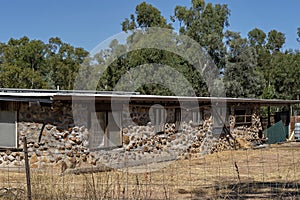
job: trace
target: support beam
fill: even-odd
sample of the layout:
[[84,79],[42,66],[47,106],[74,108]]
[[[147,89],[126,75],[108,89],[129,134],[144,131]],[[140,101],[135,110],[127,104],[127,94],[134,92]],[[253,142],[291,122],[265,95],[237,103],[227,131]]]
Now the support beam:
[[268,123],[267,127],[269,128],[271,126],[270,115],[270,106],[268,106]]

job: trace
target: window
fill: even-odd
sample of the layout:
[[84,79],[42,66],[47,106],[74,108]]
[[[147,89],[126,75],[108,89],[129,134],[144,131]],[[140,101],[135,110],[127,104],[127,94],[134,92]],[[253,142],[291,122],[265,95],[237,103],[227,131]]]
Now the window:
[[156,127],[155,128],[157,132],[165,130],[164,129],[164,125],[167,121],[167,110],[162,105],[158,104],[153,104],[149,109],[149,115],[152,125]]
[[120,129],[121,117],[121,113],[116,113],[112,114],[112,112],[107,111],[103,111],[101,112],[96,112],[92,113],[91,118],[91,129],[90,144],[90,148],[99,148],[112,147],[116,147],[122,145],[122,138]]
[[235,114],[236,120],[235,118],[235,123],[237,126],[246,125],[250,125],[252,123],[252,119],[251,110],[243,109],[237,109],[235,110]]
[[199,123],[203,120],[201,120],[201,115],[200,111],[195,112],[195,110],[192,114],[192,121],[195,123]]
[[17,147],[16,120],[16,112],[14,111],[0,111],[0,147],[4,147],[15,148]]

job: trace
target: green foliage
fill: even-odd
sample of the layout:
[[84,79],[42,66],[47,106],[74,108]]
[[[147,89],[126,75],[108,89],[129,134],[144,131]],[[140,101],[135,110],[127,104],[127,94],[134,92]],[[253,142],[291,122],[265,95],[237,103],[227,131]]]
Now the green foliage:
[[167,24],[167,20],[162,16],[160,11],[156,8],[151,5],[146,3],[147,2],[142,2],[141,4],[137,5],[135,10],[136,16],[133,14],[130,15],[130,19],[126,18],[122,23],[122,30],[124,31],[133,30],[136,28],[140,28],[144,29],[148,27],[155,27],[168,28],[172,29],[172,25],[171,24]]
[[293,53],[295,52],[288,52],[282,53],[280,52],[273,55],[271,63],[272,67],[271,73],[272,75],[271,83],[275,89],[276,94],[279,98],[288,99],[296,99],[300,92],[300,79],[299,81],[300,73],[300,54],[299,52]]
[[30,88],[47,88],[47,83],[45,79],[43,79],[43,74],[46,74],[46,67],[44,58],[46,54],[45,48],[45,44],[41,41],[37,40],[32,40],[30,41],[28,37],[23,37],[18,40],[16,39],[10,39],[7,44],[1,44],[0,51],[1,58],[0,75],[0,81],[1,79],[0,87]]
[[[195,71],[191,65],[182,58],[170,52],[154,49],[147,49],[147,48],[129,52],[125,55],[113,61],[103,73],[99,81],[98,86],[98,90],[115,90],[132,91],[135,84],[143,84],[136,88],[141,94],[172,95],[191,95],[195,90],[198,95],[208,95],[208,91],[203,79],[199,73]],[[189,89],[182,85],[181,81],[179,81],[178,75],[183,75],[185,80],[189,80],[189,83],[193,88],[192,92],[187,90]],[[177,85],[176,92],[169,90],[172,86]],[[142,67],[149,63],[150,65],[147,71]],[[127,82],[120,82],[120,78],[127,78]],[[101,65],[97,66],[101,68]]]
[[275,88],[274,89],[273,85],[268,85],[270,86],[265,87],[263,91],[262,98],[265,99],[273,99],[277,98]]
[[48,53],[46,61],[47,65],[49,68],[51,73],[48,78],[52,81],[52,88],[58,86],[62,89],[69,90],[73,89],[74,81],[78,73],[79,68],[88,54],[89,53],[82,48],[76,48],[67,43],[63,43],[59,38],[50,38],[47,49]]
[[211,3],[206,4],[204,0],[193,0],[190,9],[182,6],[176,6],[173,18],[174,20],[178,20],[180,24],[180,33],[187,35],[199,43],[203,47],[205,48],[214,61],[217,66],[221,69],[225,66],[225,56],[226,50],[223,42],[224,36],[223,29],[229,26],[228,17],[229,19],[230,11],[226,5],[222,5],[218,4],[214,5]]
[[[205,84],[203,79],[200,74],[193,69],[191,63],[187,63],[184,59],[170,52],[154,49],[145,49],[136,50],[127,54],[113,62],[104,73],[99,82],[98,88],[106,90],[110,90],[114,88],[121,76],[135,68],[148,63],[161,64],[161,70],[163,65],[168,66],[172,66],[173,70],[183,75],[189,81],[197,95],[208,96],[207,86]],[[161,14],[159,10],[151,5],[144,2],[136,6],[136,15],[132,14],[130,15],[130,19],[126,18],[122,25],[123,31],[133,30],[135,28],[146,29],[150,27],[173,28],[171,24],[167,24],[166,19]],[[149,81],[149,83],[139,87],[139,91],[143,94],[158,94],[171,95],[175,92],[171,91],[161,84],[154,84]],[[132,48],[132,45],[136,46],[147,46],[146,42],[150,43],[158,38],[148,38],[147,41],[141,40],[139,39],[145,36],[143,32],[133,32],[132,36],[129,36],[126,48]],[[161,42],[175,49],[179,46],[176,43],[176,35],[173,41],[168,38],[164,38],[163,34],[156,34],[162,38]],[[112,48],[107,51],[112,54],[114,53],[114,49]],[[172,79],[172,77],[164,77],[161,79],[167,80]],[[195,7],[202,6],[195,1],[194,1]],[[161,74],[170,74],[170,72],[161,72]],[[180,82],[175,83],[180,87]],[[191,94],[190,92],[184,93],[179,94]],[[172,81],[176,81],[175,76]],[[152,77],[153,73],[148,75]],[[159,77],[161,75],[155,75]]]
[[248,33],[248,38],[251,46],[256,47],[261,47],[266,43],[265,39],[266,41],[266,34],[261,30],[257,28],[256,28],[252,30]]
[[[170,17],[172,22],[179,22],[179,34],[187,36],[198,42],[205,51],[205,55],[209,55],[218,69],[212,72],[210,68],[202,76],[187,59],[168,51],[150,48],[142,48],[154,42],[158,42],[163,46],[176,50],[181,48],[187,51],[183,53],[194,62],[195,54],[190,48],[182,47],[182,43],[176,34],[171,35],[164,35],[165,33],[146,35],[150,27],[159,27],[174,30],[173,24],[168,22],[158,9],[144,1],[135,7],[135,13],[131,14],[121,24],[122,30],[131,33],[125,44],[121,44],[116,40],[112,41],[108,48],[92,56],[88,57],[88,52],[81,48],[77,48],[62,41],[59,37],[50,38],[47,44],[39,40],[31,40],[26,36],[19,39],[11,39],[6,43],[0,43],[0,87],[21,88],[49,88],[53,89],[58,86],[62,89],[69,90],[73,89],[75,83],[75,89],[122,90],[129,91],[133,89],[144,94],[173,95],[193,95],[193,91],[198,96],[208,96],[213,92],[208,89],[209,79],[218,80],[212,90],[222,90],[220,82],[225,84],[227,97],[243,97],[296,99],[300,92],[300,50],[290,50],[283,52],[282,48],[285,43],[285,34],[276,30],[272,30],[267,33],[256,27],[248,33],[247,38],[243,38],[239,33],[228,30],[230,10],[227,5],[207,3],[203,0],[191,0],[191,5],[188,7],[177,5],[174,10],[174,15]],[[300,28],[298,28],[296,40],[300,43]],[[209,77],[209,74],[217,74],[218,77]]]
[[271,30],[268,34],[268,42],[266,46],[267,48],[273,52],[280,51],[280,50],[285,42],[285,38],[286,39],[284,34],[275,30]]
[[228,31],[227,30],[226,34],[226,43],[228,47],[228,52],[227,63],[224,74],[224,80],[226,88],[226,92],[228,96],[235,97],[256,97],[261,95],[263,89],[264,83],[263,77],[261,75],[257,70],[257,55],[254,47],[249,46],[248,42],[246,38],[242,38],[239,33]]
[[31,40],[27,37],[23,37],[19,39],[10,39],[7,44],[3,43],[0,46],[0,58],[1,62],[0,69],[0,87],[15,88],[28,88],[32,89],[49,88],[55,88],[59,85],[61,89],[72,89],[73,85],[79,66],[87,55],[88,53],[81,48],[75,48],[68,44],[64,43],[58,38],[51,38],[48,45],[39,40]]

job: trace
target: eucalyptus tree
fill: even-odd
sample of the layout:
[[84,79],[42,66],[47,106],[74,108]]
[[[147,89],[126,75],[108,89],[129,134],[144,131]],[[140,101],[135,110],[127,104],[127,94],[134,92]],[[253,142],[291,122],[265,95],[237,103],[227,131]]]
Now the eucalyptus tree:
[[268,41],[266,45],[266,46],[272,53],[279,52],[283,46],[285,42],[286,37],[285,37],[284,33],[280,32],[276,30],[271,30],[268,34]]
[[47,72],[45,60],[45,56],[46,52],[45,49],[45,45],[42,41],[38,40],[31,40],[25,36],[19,39],[10,39],[7,43],[2,43],[0,46],[1,63],[0,72],[0,87],[19,88],[47,88],[47,82],[44,78],[44,76]]
[[230,31],[226,31],[226,42],[228,49],[227,63],[224,74],[224,80],[226,88],[227,95],[231,97],[256,97],[261,95],[265,84],[262,76],[257,69],[257,56],[255,48],[251,47],[247,39],[240,36],[240,33]]
[[271,73],[273,74],[272,78],[271,83],[274,88],[276,95],[276,97],[284,99],[296,99],[297,97],[300,93],[300,79],[299,81],[300,73],[300,52],[286,51],[284,52],[279,52],[274,55],[273,56],[271,64],[272,66],[272,71]]
[[49,83],[51,83],[51,88],[58,87],[65,90],[69,90],[73,89],[75,79],[78,73],[79,68],[88,54],[88,52],[82,48],[76,48],[69,44],[64,42],[60,38],[56,37],[54,38],[50,38],[47,47],[47,57],[46,61],[48,69],[48,73],[47,78]]
[[174,16],[172,17],[174,21],[179,21],[180,27],[180,33],[185,34],[192,38],[208,51],[209,55],[211,56],[215,63],[220,69],[224,68],[225,64],[225,59],[226,49],[223,41],[224,37],[224,32],[225,28],[229,26],[229,20],[230,11],[227,5],[207,3],[203,0],[192,0],[190,9],[184,6],[175,6]]
[[74,80],[77,74],[79,66],[88,54],[89,53],[82,48],[76,48],[68,44],[63,42],[58,38],[51,38],[47,44],[46,44],[40,40],[31,40],[25,36],[19,39],[11,39],[6,43],[0,43],[0,87],[19,88],[28,88],[32,89],[49,88],[54,88],[59,85],[63,89],[73,89]]
[[147,2],[143,2],[135,7],[135,15],[133,14],[130,15],[130,18],[125,18],[121,25],[122,25],[122,30],[125,31],[133,30],[137,28],[145,29],[148,27],[155,27],[168,28],[172,29],[172,25],[169,23],[168,25],[166,18],[162,16],[160,11],[156,8],[150,4],[145,3]]

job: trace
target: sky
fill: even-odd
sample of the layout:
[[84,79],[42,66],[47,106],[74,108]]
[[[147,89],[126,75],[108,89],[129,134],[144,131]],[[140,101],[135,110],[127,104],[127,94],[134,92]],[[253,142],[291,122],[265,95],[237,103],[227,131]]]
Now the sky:
[[[144,1],[138,0],[51,0],[46,1],[36,0],[0,0],[0,22],[1,26],[0,31],[0,42],[6,42],[11,38],[19,38],[23,36],[27,36],[31,39],[38,39],[47,42],[50,37],[59,37],[65,42],[77,47],[82,47],[90,52],[93,49],[100,43],[112,36],[121,32],[121,22],[135,12],[135,6]],[[300,25],[299,16],[300,1],[296,0],[289,0],[285,1],[279,0],[206,0],[206,2],[227,4],[231,12],[229,20],[230,25],[228,29],[234,31],[240,32],[243,37],[246,37],[248,32],[256,27],[261,29],[266,33],[273,29],[283,32],[286,36],[286,42],[283,49],[300,49],[300,44],[296,41],[297,35],[297,29]],[[158,8],[169,21],[170,16],[173,15],[175,6],[180,5],[190,7],[190,0],[144,0]],[[175,30],[180,27],[175,25]]]

